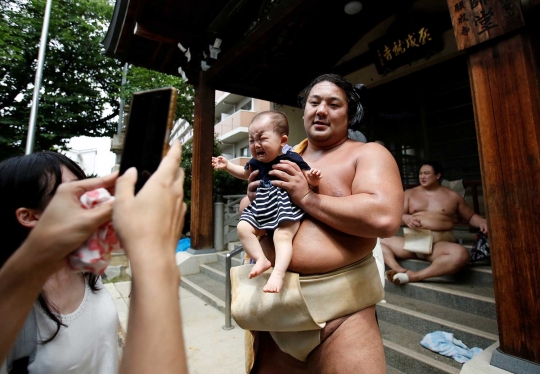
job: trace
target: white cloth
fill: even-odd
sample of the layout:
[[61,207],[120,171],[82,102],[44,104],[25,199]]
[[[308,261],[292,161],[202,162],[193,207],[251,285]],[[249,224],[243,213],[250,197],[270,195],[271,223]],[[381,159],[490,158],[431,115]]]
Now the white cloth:
[[[72,253],[68,258],[68,262],[71,269],[77,272],[89,272],[98,275],[102,275],[110,262],[111,256],[111,252],[116,249],[122,249],[121,245],[117,237],[111,220],[100,226],[96,232],[77,250]],[[104,203],[114,199],[105,188],[99,188],[98,189],[86,192],[80,198],[81,205],[86,209],[91,209],[101,205]]]
[[381,238],[377,238],[377,242],[375,247],[373,250],[373,257],[375,257],[376,263],[379,273],[383,287],[384,287],[386,278],[385,275],[385,267],[383,253],[382,248],[380,242]]
[[[77,310],[70,314],[61,316],[62,321],[68,327],[61,327],[59,334],[50,342],[46,344],[38,344],[36,357],[33,363],[29,365],[29,374],[64,373],[115,374],[118,370],[118,318],[113,299],[99,280],[98,284],[100,290],[94,294],[86,284],[84,298]],[[48,339],[56,329],[56,325],[44,312],[37,303],[34,307],[36,312],[39,342]]]
[[465,198],[466,191],[464,186],[463,184],[463,180],[452,180],[454,181],[442,180],[441,185],[450,189],[458,193],[461,197]]

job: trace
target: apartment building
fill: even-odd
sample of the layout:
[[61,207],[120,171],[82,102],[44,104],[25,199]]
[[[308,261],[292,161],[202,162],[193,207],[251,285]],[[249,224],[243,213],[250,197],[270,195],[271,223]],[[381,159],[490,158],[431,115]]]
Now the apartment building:
[[224,157],[236,164],[243,165],[248,161],[251,156],[248,144],[248,127],[251,121],[256,114],[263,111],[269,110],[274,106],[270,102],[221,91],[216,91],[215,122],[215,131],[216,135],[221,142],[221,149]]
[[[302,120],[302,113],[301,109],[277,104],[262,100],[222,91],[215,91],[215,106],[214,131],[221,143],[222,154],[230,161],[236,164],[243,165],[251,158],[248,143],[248,126],[255,115],[263,111],[272,110],[278,110],[284,113],[287,117],[290,125],[289,142],[290,145],[295,145],[305,138]],[[193,128],[191,124],[183,119],[179,119],[175,124],[171,133],[171,144],[174,139],[179,139],[184,143],[193,137]]]

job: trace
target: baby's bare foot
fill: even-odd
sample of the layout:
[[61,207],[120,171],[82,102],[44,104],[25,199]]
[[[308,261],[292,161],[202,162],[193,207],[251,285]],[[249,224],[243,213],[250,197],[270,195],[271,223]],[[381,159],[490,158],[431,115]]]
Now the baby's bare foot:
[[263,291],[267,293],[279,293],[283,285],[284,275],[284,274],[274,270],[271,275],[266,285],[264,286]]
[[262,257],[257,260],[255,265],[252,268],[249,274],[249,279],[253,278],[259,275],[270,268],[271,267],[271,263],[266,257]]

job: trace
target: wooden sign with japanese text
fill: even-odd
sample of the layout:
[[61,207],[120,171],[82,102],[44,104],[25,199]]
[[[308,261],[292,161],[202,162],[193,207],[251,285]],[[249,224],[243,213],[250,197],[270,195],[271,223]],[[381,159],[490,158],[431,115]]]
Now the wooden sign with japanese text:
[[451,16],[455,37],[457,42],[457,46],[460,51],[509,32],[523,26],[524,22],[521,10],[520,0],[447,0]]
[[397,68],[411,63],[422,58],[427,58],[443,49],[442,32],[428,22],[421,24],[411,25],[406,28],[399,31],[388,34],[370,43],[369,48],[373,55],[376,67],[379,74],[384,74]]

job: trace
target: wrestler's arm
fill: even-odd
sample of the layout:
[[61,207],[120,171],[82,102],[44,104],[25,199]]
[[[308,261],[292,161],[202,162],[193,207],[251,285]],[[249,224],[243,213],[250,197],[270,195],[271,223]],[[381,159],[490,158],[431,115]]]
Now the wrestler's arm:
[[352,194],[348,196],[339,197],[317,194],[310,190],[305,179],[296,164],[283,162],[275,166],[271,173],[281,179],[273,181],[273,185],[286,189],[292,200],[312,217],[340,231],[351,235],[368,238],[385,237],[393,236],[397,231],[400,225],[403,205],[403,191],[398,167],[392,155],[381,145],[374,143],[363,144],[362,156],[358,156],[354,179],[351,186]]
[[419,218],[412,216],[414,215],[409,214],[409,201],[413,193],[412,191],[414,190],[406,190],[404,193],[404,207],[402,215],[402,223],[411,228],[415,229],[416,228],[420,228],[421,226],[421,221]]
[[458,195],[458,213],[462,218],[466,222],[472,226],[481,229],[479,230],[486,234],[488,233],[487,220],[477,214],[467,205],[465,201],[462,197]]

